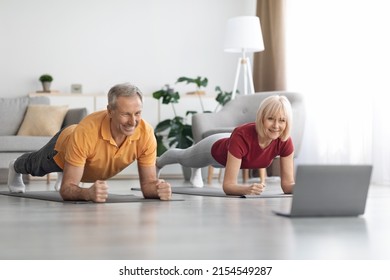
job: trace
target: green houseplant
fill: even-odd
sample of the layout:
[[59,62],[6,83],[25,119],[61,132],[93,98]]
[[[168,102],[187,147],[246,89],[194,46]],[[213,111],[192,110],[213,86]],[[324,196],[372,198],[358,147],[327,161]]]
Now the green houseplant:
[[[153,93],[153,97],[156,99],[162,99],[162,104],[170,104],[174,114],[174,118],[164,120],[157,124],[155,130],[155,134],[157,141],[157,155],[159,156],[165,152],[168,148],[164,143],[164,133],[167,133],[168,146],[183,149],[190,147],[193,143],[192,126],[186,123],[185,119],[188,115],[198,113],[195,111],[187,111],[185,117],[179,116],[177,115],[174,104],[178,103],[180,99],[180,94],[167,84],[163,88]],[[199,98],[202,110],[205,112],[201,96],[205,92],[201,90],[206,87],[208,83],[208,78],[198,76],[197,78],[181,77],[177,79],[176,83],[186,82],[188,84],[196,84],[196,89],[195,93],[199,96]]]
[[[179,93],[167,84],[161,89],[153,93],[153,98],[160,100],[161,98],[163,104],[171,105],[174,115],[173,119],[166,119],[158,123],[155,128],[155,136],[157,140],[157,155],[160,156],[169,148],[165,144],[165,140],[167,138],[168,146],[183,149],[190,147],[193,143],[192,126],[186,123],[185,118],[190,114],[196,114],[198,111],[187,111],[185,117],[179,116],[176,114],[175,104],[179,103],[180,97]],[[194,93],[198,95],[203,112],[210,112],[204,110],[204,106],[201,97],[204,93],[203,89],[208,85],[208,78],[198,76],[197,78],[181,77],[177,79],[176,83],[180,83],[184,82],[188,84],[196,84],[196,90]],[[215,89],[217,93],[216,100],[220,106],[224,106],[227,102],[231,100],[232,92],[223,91],[218,85]]]
[[[171,105],[174,115],[173,119],[167,119],[163,120],[156,125],[154,131],[157,142],[157,156],[161,156],[170,147],[174,147],[182,149],[185,149],[193,145],[194,141],[192,131],[192,125],[186,123],[186,117],[191,114],[196,114],[198,111],[187,111],[184,117],[178,116],[174,105],[179,103],[180,97],[179,93],[167,84],[158,91],[153,92],[152,96],[156,99],[161,100],[162,104]],[[208,79],[198,76],[197,78],[179,77],[176,82],[177,83],[185,82],[188,84],[196,84],[196,91],[189,93],[198,95],[203,112],[209,112],[211,111],[205,111],[201,97],[204,93],[203,89],[208,85]],[[217,95],[216,100],[221,106],[225,105],[231,98],[232,93],[222,91],[220,87],[216,87]],[[185,179],[189,180],[190,172],[184,168],[183,169]]]
[[51,75],[47,74],[44,74],[40,76],[39,80],[42,82],[51,82],[53,81],[53,77]]
[[39,81],[42,83],[43,91],[46,92],[50,92],[51,82],[53,81],[53,77],[51,75],[47,74],[44,74],[39,77]]
[[[162,104],[170,104],[172,108],[174,115],[173,119],[166,119],[162,121],[157,124],[154,130],[157,142],[157,155],[159,156],[165,152],[168,148],[166,146],[164,142],[164,134],[165,132],[168,143],[168,146],[183,149],[190,147],[193,143],[192,127],[185,122],[185,118],[177,115],[174,104],[177,104],[180,98],[180,94],[168,85],[165,85],[162,89],[157,91],[153,93],[153,98],[158,99],[162,99]],[[186,117],[190,114],[197,113],[194,111],[186,111]]]

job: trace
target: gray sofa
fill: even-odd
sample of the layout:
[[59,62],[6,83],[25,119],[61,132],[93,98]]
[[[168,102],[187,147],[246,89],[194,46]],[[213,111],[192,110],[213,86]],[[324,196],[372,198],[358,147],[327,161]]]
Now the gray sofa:
[[[25,97],[11,98],[0,98],[0,182],[4,183],[7,179],[9,163],[11,161],[24,153],[38,150],[50,140],[51,136],[18,136],[16,135],[23,120],[28,106],[30,104],[49,104],[50,100],[46,97],[33,97],[23,96]],[[86,108],[77,108],[75,109],[69,109],[64,119],[62,127],[77,123],[87,114]]]

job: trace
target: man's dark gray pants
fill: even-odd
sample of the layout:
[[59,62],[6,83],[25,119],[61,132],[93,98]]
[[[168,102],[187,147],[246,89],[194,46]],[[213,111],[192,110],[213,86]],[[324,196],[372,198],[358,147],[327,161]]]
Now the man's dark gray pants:
[[15,172],[23,174],[29,174],[33,176],[43,176],[49,173],[56,172],[62,172],[62,169],[54,162],[54,157],[57,153],[54,148],[58,138],[62,130],[60,130],[49,142],[38,151],[24,154],[18,158],[16,160],[14,164]]

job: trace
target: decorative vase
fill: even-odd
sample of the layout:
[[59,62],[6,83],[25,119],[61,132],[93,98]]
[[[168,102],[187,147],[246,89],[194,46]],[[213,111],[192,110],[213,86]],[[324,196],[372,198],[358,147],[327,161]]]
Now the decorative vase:
[[46,92],[50,92],[51,82],[42,82],[43,91]]

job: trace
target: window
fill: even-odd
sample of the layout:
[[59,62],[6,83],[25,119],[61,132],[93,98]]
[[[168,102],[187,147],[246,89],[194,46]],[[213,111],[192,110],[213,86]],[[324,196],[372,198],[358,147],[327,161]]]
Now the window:
[[306,126],[302,150],[296,163],[333,163],[358,164],[369,163],[374,165],[373,183],[390,184],[390,148],[388,144],[390,136],[390,103],[385,102],[390,98],[390,43],[388,37],[390,26],[390,19],[387,14],[390,7],[390,2],[383,0],[364,1],[360,0],[295,0],[286,2],[286,73],[288,90],[300,92],[305,95],[307,111]]

